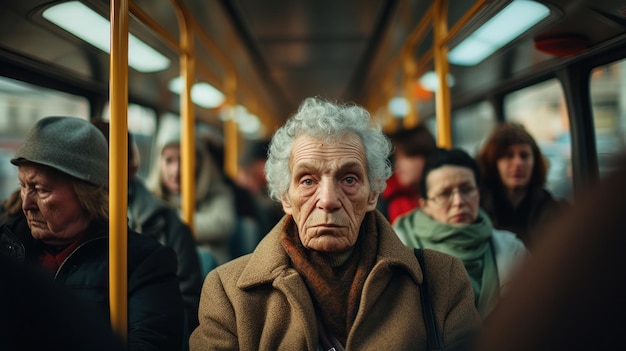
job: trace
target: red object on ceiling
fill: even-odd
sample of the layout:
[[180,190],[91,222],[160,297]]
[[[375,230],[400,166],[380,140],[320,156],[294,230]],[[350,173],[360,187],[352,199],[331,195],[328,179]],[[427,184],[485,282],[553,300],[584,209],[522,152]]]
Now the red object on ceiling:
[[572,56],[580,53],[584,51],[590,46],[587,38],[581,35],[570,35],[566,34],[564,35],[535,38],[534,43],[535,48],[540,51],[552,55],[562,57]]

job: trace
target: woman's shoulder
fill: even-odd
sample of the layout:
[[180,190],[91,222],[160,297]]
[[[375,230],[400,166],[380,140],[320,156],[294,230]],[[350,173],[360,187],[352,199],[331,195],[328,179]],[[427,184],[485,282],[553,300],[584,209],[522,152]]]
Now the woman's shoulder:
[[524,254],[527,250],[525,244],[517,237],[515,233],[505,230],[495,229],[494,227],[492,235],[492,243],[497,256],[498,253],[512,254],[510,253],[519,254]]
[[530,206],[531,207],[530,220],[535,224],[541,224],[563,211],[571,207],[571,205],[568,200],[554,197],[547,189],[540,189],[533,194]]
[[537,190],[534,194],[533,199],[534,197],[534,202],[536,206],[545,207],[551,207],[560,208],[569,206],[569,201],[565,199],[559,198],[554,196],[548,189],[543,188]]

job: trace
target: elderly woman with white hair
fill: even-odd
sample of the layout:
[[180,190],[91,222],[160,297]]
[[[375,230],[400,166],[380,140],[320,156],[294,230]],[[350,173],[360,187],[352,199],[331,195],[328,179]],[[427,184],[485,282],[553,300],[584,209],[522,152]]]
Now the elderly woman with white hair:
[[[392,147],[379,127],[371,123],[369,114],[361,107],[311,98],[304,101],[297,112],[274,135],[270,146],[266,170],[271,196],[280,202],[286,214],[251,254],[238,258],[215,269],[206,278],[201,297],[198,328],[190,336],[190,350],[350,350],[383,349],[396,350],[419,349],[436,340],[449,348],[473,333],[480,327],[480,318],[474,306],[471,286],[461,262],[453,257],[432,251],[423,252],[427,274],[412,250],[402,244],[383,215],[376,210],[377,199],[392,171],[387,158]],[[433,320],[424,318],[422,310],[432,312]],[[426,336],[435,328],[441,332],[431,338]],[[427,279],[431,290],[427,293],[424,286]]]

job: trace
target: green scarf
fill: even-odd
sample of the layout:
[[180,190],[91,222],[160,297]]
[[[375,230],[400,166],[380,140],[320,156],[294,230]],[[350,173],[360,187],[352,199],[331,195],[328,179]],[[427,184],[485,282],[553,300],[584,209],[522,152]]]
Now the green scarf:
[[491,221],[486,213],[481,209],[475,222],[461,227],[449,225],[435,220],[420,210],[416,210],[407,220],[402,229],[410,236],[409,240],[412,244],[416,244],[420,247],[436,250],[459,258],[463,263],[469,275],[475,295],[475,303],[480,314],[484,317],[490,312],[499,297],[499,284],[496,264],[491,244],[491,238],[493,230]]

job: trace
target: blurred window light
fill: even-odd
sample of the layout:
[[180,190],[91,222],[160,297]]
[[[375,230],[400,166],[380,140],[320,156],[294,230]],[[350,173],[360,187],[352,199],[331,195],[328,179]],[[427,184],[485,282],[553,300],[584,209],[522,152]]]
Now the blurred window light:
[[548,7],[543,4],[534,1],[526,0],[514,0],[506,7],[451,50],[448,56],[450,63],[463,66],[469,66],[476,65],[495,52],[550,15],[550,11]]
[[409,112],[409,103],[406,98],[402,97],[393,97],[388,104],[388,110],[394,117],[399,118],[403,118],[407,116]]
[[[206,108],[214,108],[220,106],[225,100],[225,95],[213,86],[205,82],[199,82],[192,85],[191,98],[196,105]],[[169,81],[168,87],[170,91],[176,94],[180,94],[183,88],[183,83],[182,78],[178,76]]]
[[[97,13],[85,5],[78,1],[69,1],[52,6],[46,9],[41,16],[79,38],[107,53],[110,53],[110,21]],[[164,70],[170,66],[170,60],[166,57],[133,35],[129,33],[128,46],[128,64],[136,70],[144,73]]]
[[[419,79],[419,83],[424,89],[432,92],[436,92],[439,86],[437,74],[433,71],[428,71]],[[450,74],[448,74],[447,79],[447,83],[449,87],[454,86],[455,82],[454,77]]]
[[238,129],[242,133],[249,139],[253,139],[259,136],[263,129],[263,127],[257,115],[252,113],[243,105],[238,104],[235,106],[229,106],[223,110],[220,116],[220,121],[225,122],[232,118],[237,124]]
[[246,113],[248,114],[242,116],[238,116],[237,123],[238,121],[238,127],[241,132],[245,135],[255,135],[259,132],[261,128],[261,124],[258,117],[255,115],[250,113]]

